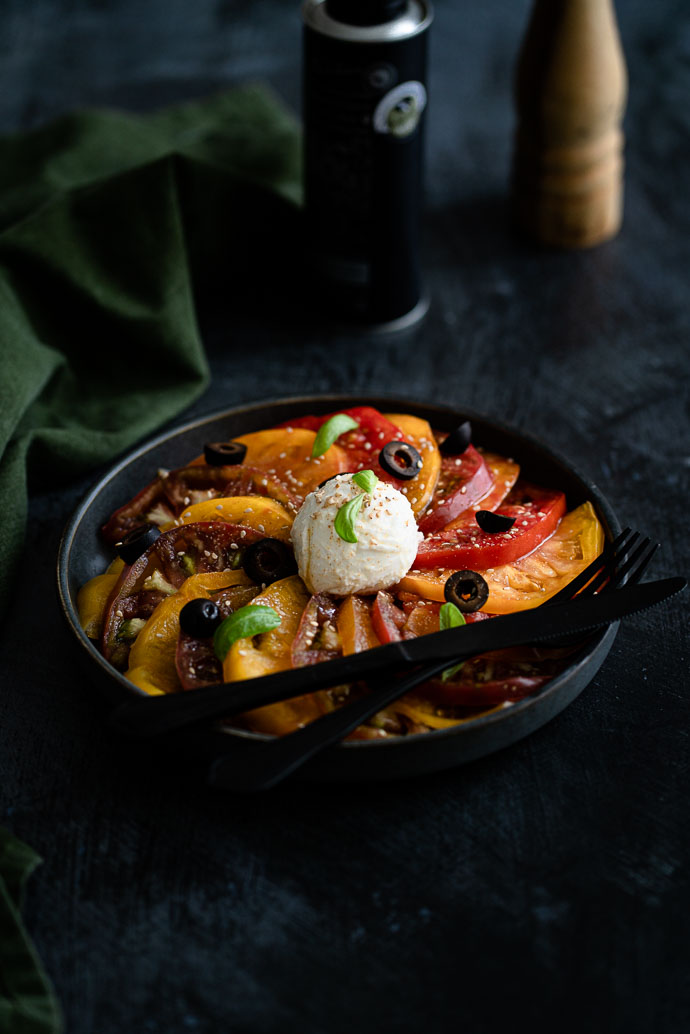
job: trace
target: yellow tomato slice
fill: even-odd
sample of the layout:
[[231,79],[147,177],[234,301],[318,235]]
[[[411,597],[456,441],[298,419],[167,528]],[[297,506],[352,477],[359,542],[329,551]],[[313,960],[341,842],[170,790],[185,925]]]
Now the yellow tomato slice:
[[163,530],[184,524],[216,520],[248,527],[285,542],[290,542],[290,531],[293,521],[292,515],[277,501],[260,496],[236,496],[210,499],[192,505],[186,508],[177,520],[165,526]]
[[487,613],[499,614],[537,607],[553,596],[572,580],[602,552],[605,539],[604,532],[591,503],[587,502],[563,517],[555,533],[531,554],[510,564],[485,571],[483,575],[489,586],[489,598],[484,608]]
[[293,491],[306,494],[314,489],[323,481],[337,474],[348,470],[348,457],[346,452],[335,443],[322,456],[312,459],[311,454],[317,432],[302,428],[276,428],[247,434],[233,439],[247,447],[244,463],[248,466],[274,473],[289,485]]
[[[480,572],[489,585],[489,597],[483,609],[486,613],[503,614],[536,607],[553,596],[572,580],[601,553],[604,543],[604,532],[591,503],[587,502],[564,516],[554,534],[531,554],[512,563]],[[436,569],[427,571],[411,572],[397,585],[400,590],[414,593],[427,599],[444,601],[444,585],[452,570]]]
[[79,589],[77,597],[77,609],[80,623],[87,636],[91,639],[99,639],[101,634],[105,607],[122,570],[124,566],[124,561],[117,557],[109,566],[105,572],[92,578]]
[[431,427],[427,421],[409,414],[387,413],[383,415],[398,427],[421,455],[423,462],[422,470],[415,477],[405,484],[403,489],[417,518],[425,510],[430,501],[437,483],[441,467],[441,457]]
[[[252,604],[270,606],[279,614],[282,623],[277,628],[253,637],[238,640],[231,647],[224,661],[223,672],[226,682],[257,677],[291,668],[291,648],[299,627],[302,614],[311,597],[299,576],[292,576],[275,582],[253,599]],[[310,694],[252,710],[242,717],[249,729],[273,735],[282,735],[295,730],[322,714],[324,709],[320,702],[320,694]]]
[[[410,694],[404,696],[389,709],[392,712],[405,715],[418,724],[424,725],[434,729],[440,729],[449,728],[489,713],[495,708],[473,714],[470,718],[452,718],[437,713],[437,709],[433,704],[414,695]],[[497,705],[500,709],[503,705]]]
[[242,570],[235,571],[211,572],[190,576],[177,592],[161,601],[148,619],[136,638],[129,655],[129,667],[125,674],[128,679],[149,694],[177,692],[180,686],[175,663],[176,648],[179,635],[179,613],[186,603],[195,598],[209,598],[212,592],[234,585],[252,585],[251,581]]

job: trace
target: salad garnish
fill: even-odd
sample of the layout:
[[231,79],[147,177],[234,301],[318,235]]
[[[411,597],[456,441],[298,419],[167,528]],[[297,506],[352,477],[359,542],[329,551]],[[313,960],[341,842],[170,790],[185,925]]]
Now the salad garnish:
[[417,476],[423,465],[420,453],[409,443],[402,441],[390,441],[384,445],[378,457],[380,465],[385,472],[401,480],[408,481]]
[[466,570],[453,573],[447,580],[444,586],[444,595],[447,601],[463,613],[472,613],[478,611],[487,601],[489,594],[489,589],[486,581],[478,572]]
[[250,637],[273,630],[281,625],[282,618],[272,607],[259,604],[251,604],[237,610],[228,616],[217,628],[213,637],[213,647],[217,658],[223,663],[230,648],[237,640]]
[[312,458],[317,458],[324,454],[335,442],[340,435],[348,431],[358,428],[359,424],[352,418],[346,414],[340,413],[334,415],[321,426],[316,435],[311,454]]
[[352,543],[359,542],[354,527],[354,523],[363,505],[365,494],[373,492],[379,480],[372,470],[362,470],[352,476],[352,482],[365,491],[339,508],[335,518],[334,527],[336,532],[344,541]]
[[478,510],[475,515],[476,522],[483,531],[490,534],[494,534],[509,531],[515,523],[516,518],[507,516],[502,514],[487,510]]

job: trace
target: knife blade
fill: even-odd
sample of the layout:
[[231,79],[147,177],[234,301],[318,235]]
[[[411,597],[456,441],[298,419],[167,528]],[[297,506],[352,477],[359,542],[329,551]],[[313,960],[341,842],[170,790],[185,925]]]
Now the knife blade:
[[216,684],[188,692],[141,698],[125,702],[111,711],[110,724],[120,732],[138,736],[160,735],[198,722],[235,716],[251,709],[343,683],[368,679],[381,673],[391,674],[410,666],[432,661],[456,661],[488,651],[537,642],[572,634],[587,632],[658,604],[682,590],[687,583],[681,576],[624,587],[592,597],[581,597],[545,608],[523,611],[379,647],[354,655],[252,679]]

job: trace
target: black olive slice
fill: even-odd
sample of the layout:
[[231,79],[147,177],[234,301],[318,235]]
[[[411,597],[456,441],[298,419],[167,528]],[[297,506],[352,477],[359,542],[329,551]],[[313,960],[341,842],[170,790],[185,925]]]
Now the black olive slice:
[[464,570],[453,573],[447,580],[444,587],[444,596],[447,601],[454,604],[462,613],[471,613],[479,610],[488,599],[489,591],[488,585],[481,575],[471,570]]
[[126,564],[131,565],[156,541],[160,534],[160,530],[154,524],[143,524],[128,532],[116,546],[117,553]]
[[420,453],[411,445],[402,441],[391,441],[384,445],[379,455],[378,460],[381,467],[385,472],[401,480],[410,480],[416,476],[424,465]]
[[440,452],[445,455],[458,455],[464,452],[470,444],[472,435],[472,429],[469,421],[465,421],[450,433],[439,446]]
[[223,618],[217,605],[211,600],[198,598],[190,600],[180,611],[179,619],[181,630],[188,635],[199,639],[211,637]]
[[242,566],[245,572],[256,584],[268,584],[293,574],[297,571],[297,567],[293,552],[285,543],[273,538],[265,538],[248,547],[244,552],[242,559]]
[[336,477],[339,475],[333,475],[328,478],[324,479],[322,482],[321,481],[317,487],[317,488],[321,488],[323,487]]
[[213,466],[234,465],[242,463],[246,455],[247,449],[246,445],[239,442],[231,441],[225,442],[206,443],[204,446],[204,454],[206,463]]
[[492,534],[503,532],[510,530],[515,522],[516,518],[512,518],[489,510],[478,510],[475,515],[476,522],[483,531],[487,533]]

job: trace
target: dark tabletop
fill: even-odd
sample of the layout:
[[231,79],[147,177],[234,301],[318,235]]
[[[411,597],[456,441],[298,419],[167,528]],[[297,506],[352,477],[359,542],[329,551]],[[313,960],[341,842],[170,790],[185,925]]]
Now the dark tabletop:
[[[207,791],[184,769],[120,742],[105,726],[105,703],[74,666],[72,648],[57,611],[53,564],[61,529],[93,475],[33,497],[24,575],[2,639],[4,725],[0,732],[0,820],[46,859],[30,885],[25,919],[63,1005],[69,1034],[265,1032],[502,1032],[510,1029],[675,1034],[689,1030],[688,608],[680,602],[626,621],[595,681],[560,717],[516,746],[461,769],[404,782],[354,786],[291,784],[258,799]],[[413,334],[380,340],[310,329],[251,297],[233,311],[210,303],[199,311],[214,384],[185,417],[246,401],[307,392],[386,392],[473,408],[538,434],[601,486],[621,520],[661,540],[652,575],[687,574],[688,379],[690,234],[690,12],[684,0],[620,3],[619,21],[629,69],[625,224],[615,241],[584,253],[548,254],[513,237],[507,218],[506,193],[512,125],[511,71],[528,12],[527,0],[437,1],[432,46],[424,263],[433,305],[425,324]],[[292,0],[147,0],[39,0],[0,4],[0,132],[29,127],[88,103],[145,110],[251,79],[268,80],[295,110],[299,103],[300,22]]]

